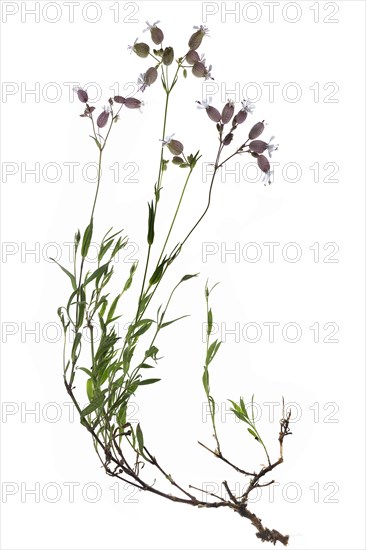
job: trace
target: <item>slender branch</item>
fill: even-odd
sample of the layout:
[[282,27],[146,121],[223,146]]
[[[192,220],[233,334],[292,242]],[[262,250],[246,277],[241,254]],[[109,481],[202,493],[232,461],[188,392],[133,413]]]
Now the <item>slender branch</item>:
[[202,443],[198,441],[199,446],[200,445],[216,457],[232,467],[233,468],[238,472],[248,476],[255,476],[258,474],[248,472],[238,467],[232,463],[222,455],[222,452],[218,453],[212,450]]

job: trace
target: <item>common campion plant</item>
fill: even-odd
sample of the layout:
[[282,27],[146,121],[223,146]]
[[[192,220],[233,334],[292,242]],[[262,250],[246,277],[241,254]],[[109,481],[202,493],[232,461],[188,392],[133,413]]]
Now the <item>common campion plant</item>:
[[[60,266],[69,278],[72,290],[65,306],[59,308],[58,312],[64,332],[63,371],[64,385],[80,416],[81,424],[89,431],[97,454],[107,474],[140,489],[175,502],[203,508],[229,508],[251,521],[256,529],[256,536],[263,541],[287,545],[289,537],[276,530],[264,527],[261,520],[248,508],[248,499],[254,489],[275,483],[264,478],[283,462],[283,441],[289,433],[290,414],[283,410],[279,434],[279,457],[273,462],[256,426],[252,406],[250,415],[242,399],[230,400],[232,411],[244,424],[255,442],[263,447],[266,463],[256,471],[250,471],[236,464],[224,454],[216,420],[216,404],[210,388],[210,369],[222,342],[212,339],[213,315],[210,303],[212,288],[205,287],[207,337],[202,379],[204,393],[209,405],[215,448],[199,443],[209,453],[249,480],[242,495],[234,495],[226,480],[222,482],[228,497],[224,498],[193,486],[183,487],[156,457],[140,425],[134,426],[129,420],[127,410],[131,397],[137,398],[140,387],[157,383],[159,379],[145,374],[152,372],[159,359],[158,338],[161,331],[181,319],[168,319],[167,312],[174,295],[180,286],[199,274],[186,274],[178,280],[164,306],[160,306],[155,315],[150,314],[152,299],[158,296],[166,274],[187,244],[189,238],[205,217],[210,207],[213,187],[218,173],[228,160],[246,154],[255,158],[266,182],[271,182],[271,169],[266,153],[271,156],[277,145],[259,139],[265,128],[264,121],[256,122],[238,141],[239,145],[230,152],[236,134],[243,135],[242,126],[253,113],[254,106],[244,99],[239,109],[230,98],[220,110],[208,101],[197,101],[198,106],[206,111],[212,131],[217,135],[217,149],[206,203],[202,208],[202,213],[177,243],[171,242],[172,230],[178,217],[188,184],[201,158],[200,151],[187,154],[182,142],[166,133],[170,99],[180,77],[187,78],[189,72],[198,79],[211,79],[212,68],[197,51],[208,31],[204,26],[196,27],[188,42],[188,51],[177,59],[173,46],[163,46],[164,34],[157,22],[147,27],[153,45],[136,40],[129,49],[138,56],[152,61],[138,79],[138,93],[142,94],[155,83],[161,84],[164,103],[162,110],[161,150],[157,176],[147,214],[147,252],[141,275],[141,284],[136,291],[136,307],[124,338],[117,336],[116,323],[120,316],[121,297],[131,288],[139,263],[133,263],[120,292],[114,297],[109,291],[113,271],[112,260],[129,240],[119,231],[107,230],[100,243],[96,269],[88,270],[87,256],[94,233],[94,220],[100,187],[103,155],[113,129],[126,109],[140,109],[143,104],[140,98],[116,96],[99,113],[89,103],[87,91],[80,87],[75,90],[85,109],[81,115],[91,127],[91,136],[98,153],[98,177],[88,225],[83,233],[77,232],[74,239],[73,271]],[[162,211],[164,174],[168,170],[175,170],[177,179],[185,173],[181,194],[173,211]],[[155,248],[158,215],[172,218],[160,251]],[[166,492],[152,477],[153,469],[161,480],[171,484],[173,492]],[[82,335],[85,328],[89,334],[87,349]],[[89,404],[84,408],[80,405],[85,399],[85,387]],[[96,331],[100,336],[97,342]]]

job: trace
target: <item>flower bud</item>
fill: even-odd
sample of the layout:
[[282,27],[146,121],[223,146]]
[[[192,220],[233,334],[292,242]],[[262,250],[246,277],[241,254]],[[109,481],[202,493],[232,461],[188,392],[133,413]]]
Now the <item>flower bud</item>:
[[187,63],[192,65],[198,61],[199,61],[200,58],[198,53],[194,50],[190,50],[186,55],[186,59]]
[[264,152],[267,148],[267,143],[261,140],[255,140],[250,143],[249,142],[249,147],[250,151],[255,153],[260,154]]
[[124,97],[120,96],[114,96],[114,100],[115,102],[120,104],[124,104],[125,102],[126,101]]
[[224,107],[222,112],[221,119],[221,120],[223,124],[227,124],[231,119],[233,117],[234,111],[234,105],[232,101],[228,101]]
[[95,109],[95,107],[94,106],[90,106],[87,104],[83,114],[79,116],[82,117],[88,117],[90,118],[92,114]]
[[105,127],[108,121],[110,112],[104,109],[102,113],[98,116],[97,121],[97,125],[100,129],[101,128]]
[[192,74],[198,78],[205,77],[206,73],[206,69],[205,64],[200,61],[198,61],[193,65],[192,70]]
[[235,115],[233,122],[233,123],[237,124],[241,124],[242,123],[246,120],[248,113],[246,110],[242,109]]
[[174,156],[172,160],[172,163],[175,165],[179,165],[184,164],[184,162],[183,158],[182,158],[178,156]]
[[159,23],[159,20],[152,25],[150,25],[147,21],[148,28],[144,30],[150,30],[151,37],[154,44],[158,45],[162,43],[164,39],[164,35],[161,29],[157,27],[157,23]]
[[87,103],[88,99],[88,95],[86,91],[81,88],[78,88],[77,91],[77,95],[79,100],[83,103]]
[[266,156],[262,155],[261,155],[257,158],[257,162],[260,169],[265,173],[267,173],[270,169],[270,164]]
[[146,58],[149,54],[150,50],[149,44],[148,46],[146,43],[135,43],[132,48],[132,49],[138,56],[142,58]]
[[162,43],[164,39],[164,35],[161,29],[157,27],[153,27],[153,28],[151,31],[151,37],[154,43],[157,45]]
[[178,156],[182,153],[184,148],[183,144],[180,141],[172,139],[167,143],[167,146],[169,150],[174,156]]
[[193,28],[198,29],[195,33],[193,33],[189,40],[188,44],[190,49],[194,50],[198,49],[202,42],[203,37],[207,34],[208,34],[208,28],[202,25],[199,27],[196,26]]
[[146,72],[144,76],[144,81],[147,86],[149,86],[153,84],[156,80],[158,76],[158,72],[156,68],[154,67],[150,67]]
[[163,64],[167,66],[171,65],[174,60],[174,51],[172,47],[166,47],[163,53],[162,60]]
[[211,106],[208,106],[206,109],[207,114],[211,120],[217,123],[220,122],[221,118],[221,115],[219,111],[215,108]]
[[126,98],[124,102],[125,106],[130,109],[136,109],[141,107],[142,103],[141,101],[136,98],[132,97],[128,97],[130,98]]
[[223,145],[226,146],[230,144],[233,138],[233,133],[230,132],[230,133],[226,135],[223,141]]
[[255,139],[261,135],[264,129],[264,125],[263,122],[257,122],[252,128],[249,133],[249,139]]

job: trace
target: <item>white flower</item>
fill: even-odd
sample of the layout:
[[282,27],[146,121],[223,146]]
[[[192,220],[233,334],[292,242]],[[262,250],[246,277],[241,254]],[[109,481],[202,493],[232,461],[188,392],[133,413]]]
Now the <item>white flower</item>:
[[165,146],[169,144],[172,140],[172,139],[175,134],[173,134],[169,136],[164,137],[166,138],[159,141],[162,141],[163,146]]
[[248,100],[242,100],[242,110],[248,112],[246,113],[252,114],[255,108],[255,104],[251,102]]
[[201,25],[199,26],[193,26],[193,28],[199,30],[204,33],[204,35],[208,36],[209,30],[205,25]]
[[137,85],[139,86],[139,90],[143,92],[146,89],[147,85],[145,81],[145,73],[141,73],[139,77],[138,76]]
[[205,77],[205,81],[211,79],[213,80],[213,77],[211,76],[212,66],[211,64],[206,70]]
[[262,177],[261,181],[265,183],[263,184],[266,185],[267,183],[271,184],[273,180],[272,181],[273,174],[274,176],[273,170],[269,170],[266,172],[264,172]]
[[268,151],[269,157],[272,158],[272,153],[278,149],[279,145],[278,144],[270,143],[274,140],[275,136],[272,136],[270,139],[270,140],[267,145],[267,149]]
[[133,50],[134,52],[134,47],[138,40],[138,38],[135,39],[137,40],[135,40],[133,45],[131,46],[130,44],[127,49],[131,51],[130,52],[131,54]]
[[145,32],[154,28],[159,22],[160,24],[160,20],[159,20],[155,22],[154,22],[151,26],[147,20],[146,23],[148,25],[146,29],[145,28],[143,32]]
[[212,101],[212,97],[211,96],[207,99],[200,102],[200,101],[195,102],[198,104],[197,107],[197,108],[202,109],[207,109],[210,105]]

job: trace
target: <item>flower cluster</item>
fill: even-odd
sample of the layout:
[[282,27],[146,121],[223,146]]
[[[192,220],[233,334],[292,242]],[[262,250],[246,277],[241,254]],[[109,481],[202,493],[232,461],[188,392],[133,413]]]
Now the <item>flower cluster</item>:
[[[159,21],[157,21],[151,25],[148,21],[147,26],[144,32],[149,31],[154,46],[159,46],[159,48],[151,48],[146,42],[140,42],[138,38],[128,48],[140,58],[146,58],[150,56],[156,63],[147,69],[146,72],[140,74],[137,83],[140,91],[143,92],[157,80],[159,66],[168,66],[172,64],[175,58],[174,48],[170,46],[165,47],[161,46],[164,39],[164,32],[158,27]],[[208,34],[208,29],[202,25],[200,26],[194,26],[195,31],[190,38],[188,42],[189,51],[184,56],[177,59],[178,69],[183,68],[183,76],[187,77],[187,69],[192,69],[192,74],[199,78],[212,79],[211,73],[212,65],[206,66],[206,62],[203,54],[199,55],[197,51],[201,44],[204,36]],[[186,61],[187,65],[183,65]]]
[[[143,104],[142,100],[132,97],[125,98],[121,96],[115,96],[113,99],[109,98],[107,106],[104,106],[102,111],[98,116],[96,122],[97,127],[100,129],[104,128],[107,124],[110,118],[112,122],[116,122],[119,118],[119,112],[123,106],[130,109],[139,109]],[[87,91],[80,87],[75,87],[74,89],[80,101],[85,104],[85,111],[79,116],[90,118],[93,122],[93,112],[95,111],[95,107],[88,104],[89,97]],[[114,103],[121,104],[116,114],[112,111]]]
[[[219,134],[222,147],[230,145],[234,137],[234,133],[238,126],[246,120],[248,115],[253,113],[255,106],[246,99],[241,102],[242,108],[234,115],[235,107],[233,100],[228,100],[221,112],[216,108],[211,105],[212,98],[206,101],[197,101],[198,107],[204,109],[211,120],[216,123],[216,128]],[[278,145],[273,143],[274,136],[267,142],[257,139],[263,132],[266,124],[262,121],[255,124],[251,129],[245,142],[236,151],[230,158],[235,155],[247,152],[257,159],[258,166],[263,173],[262,181],[271,183],[273,173],[270,168],[270,164],[268,158],[263,154],[266,150],[271,159],[272,153],[278,149]],[[227,132],[224,128],[231,120],[231,129]]]

